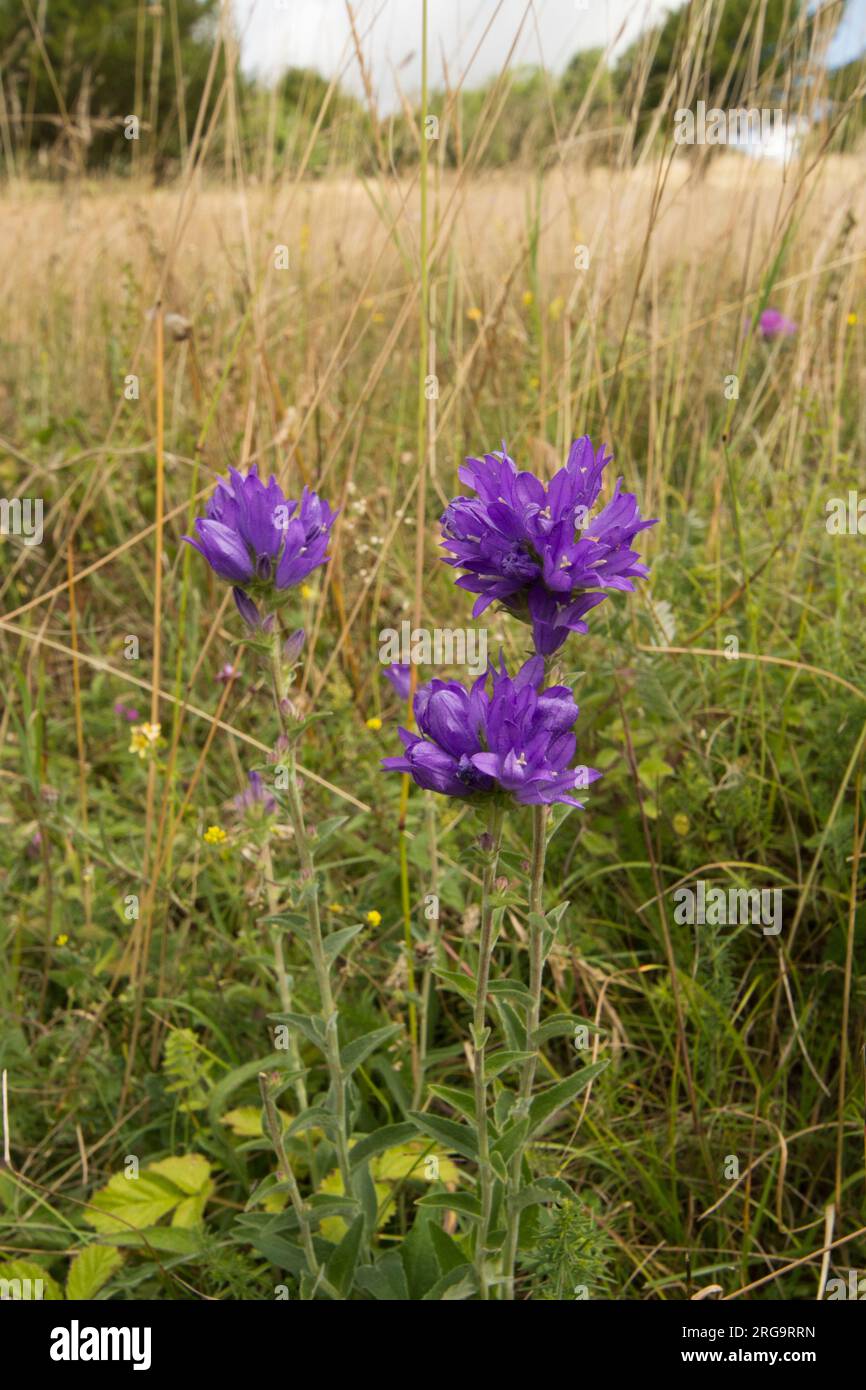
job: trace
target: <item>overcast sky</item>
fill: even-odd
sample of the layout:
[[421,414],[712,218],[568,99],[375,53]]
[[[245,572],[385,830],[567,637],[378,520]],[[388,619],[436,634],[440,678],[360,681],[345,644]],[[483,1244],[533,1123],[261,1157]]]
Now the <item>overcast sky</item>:
[[[618,50],[648,23],[678,4],[681,0],[532,0],[428,0],[430,83],[434,87],[443,83],[443,57],[453,84],[469,68],[469,85],[479,84],[502,68],[519,33],[512,62],[540,64],[559,72],[577,50],[614,44]],[[345,0],[232,0],[237,24],[241,32],[244,66],[268,77],[292,65],[313,67],[329,77],[346,66],[344,85],[359,94],[362,90],[353,51]],[[420,86],[420,30],[421,0],[351,0],[382,110],[392,109],[397,101],[397,82],[410,95]]]

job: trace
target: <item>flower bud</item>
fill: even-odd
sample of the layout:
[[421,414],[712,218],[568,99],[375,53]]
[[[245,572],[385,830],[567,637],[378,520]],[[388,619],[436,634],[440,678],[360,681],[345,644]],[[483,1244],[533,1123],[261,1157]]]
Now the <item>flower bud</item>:
[[243,590],[235,586],[232,591],[238,611],[246,624],[250,627],[255,629],[261,625],[258,611],[255,604]]
[[305,640],[305,632],[303,628],[299,628],[290,635],[284,644],[283,650],[286,661],[293,665],[297,662],[303,648]]

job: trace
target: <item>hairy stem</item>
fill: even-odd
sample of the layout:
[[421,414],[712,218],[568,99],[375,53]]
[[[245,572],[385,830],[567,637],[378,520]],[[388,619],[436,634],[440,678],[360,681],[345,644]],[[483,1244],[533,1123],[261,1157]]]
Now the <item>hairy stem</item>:
[[[281,1010],[286,1013],[291,1012],[293,979],[286,970],[282,937],[282,929],[279,923],[271,923],[271,929],[276,977]],[[309,1103],[296,1034],[289,1029],[288,1040],[288,1054],[290,1069],[294,1076],[293,1085],[300,1115],[306,1111]],[[279,912],[279,897],[275,879],[270,843],[266,841],[263,852],[263,866],[269,913],[272,917]],[[308,1130],[307,1137],[311,1181],[315,1190],[316,1178],[312,1141]]]
[[301,1241],[309,1271],[319,1287],[332,1298],[339,1300],[341,1295],[326,1278],[315,1252],[307,1210],[303,1200],[284,1144],[280,1117],[269,1086],[267,1074],[263,1072],[258,1074],[265,1115],[265,1120],[280,1168],[279,1176],[288,1186],[290,1197],[298,1222]]
[[287,775],[288,808],[300,865],[301,879],[306,889],[306,905],[309,930],[309,947],[316,979],[325,1030],[326,1061],[331,1085],[331,1105],[334,1117],[337,1158],[345,1192],[348,1196],[352,1190],[347,1126],[346,1085],[341,1063],[338,1028],[338,1017],[332,991],[329,968],[324,948],[314,857],[304,818],[294,743],[285,725],[288,696],[281,649],[281,636],[277,625],[272,646],[272,666],[275,695],[281,726],[290,738],[285,766]]
[[481,1300],[488,1301],[489,1295],[485,1262],[492,1206],[493,1172],[490,1163],[489,1128],[487,1109],[486,1044],[489,1031],[485,1025],[486,1002],[494,940],[493,925],[493,893],[503,828],[503,810],[495,805],[490,814],[488,856],[483,876],[480,942],[473,1029],[474,1061],[474,1087],[479,1158],[478,1162],[481,1211],[476,1243],[476,1265]]
[[[547,806],[540,805],[533,808],[533,835],[530,884],[529,888],[530,974],[529,985],[531,1000],[527,1007],[525,1049],[533,1054],[524,1064],[521,1074],[517,1111],[518,1116],[527,1113],[536,1074],[537,1052],[531,1040],[540,1023],[543,972],[545,963],[543,939],[543,889],[546,843]],[[521,1182],[525,1143],[521,1143],[514,1154],[509,1171],[506,1235],[503,1258],[503,1272],[505,1279],[505,1299],[514,1300],[514,1276],[519,1230],[520,1214],[515,1205]]]

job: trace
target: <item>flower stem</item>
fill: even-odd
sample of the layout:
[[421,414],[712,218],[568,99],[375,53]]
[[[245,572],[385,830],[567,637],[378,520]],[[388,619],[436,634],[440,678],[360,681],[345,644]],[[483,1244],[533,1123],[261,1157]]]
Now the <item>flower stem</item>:
[[[271,933],[274,955],[274,962],[281,1011],[288,1013],[292,1008],[292,989],[293,981],[286,969],[283,949],[282,930],[279,923],[271,923]],[[291,1071],[294,1075],[294,1088],[300,1115],[306,1111],[309,1103],[296,1035],[290,1031],[288,1054]],[[269,914],[274,917],[279,910],[278,892],[275,880],[270,843],[266,840],[263,852],[263,867]],[[309,1158],[311,1182],[315,1190],[316,1176],[312,1140],[307,1130],[307,1145]]]
[[[543,938],[543,890],[546,844],[547,806],[539,805],[533,808],[533,834],[530,885],[529,889],[530,971],[529,987],[531,999],[527,1007],[525,1049],[533,1054],[524,1064],[521,1074],[517,1110],[518,1115],[527,1113],[536,1074],[537,1054],[531,1040],[540,1023],[542,981],[545,961]],[[520,1143],[514,1155],[509,1170],[506,1234],[503,1258],[503,1271],[505,1278],[505,1297],[508,1302],[514,1300],[514,1275],[519,1233],[520,1214],[515,1205],[521,1182],[525,1143]]]
[[280,1117],[269,1086],[267,1074],[263,1072],[258,1075],[268,1131],[280,1166],[280,1178],[288,1185],[290,1197],[298,1222],[301,1241],[309,1271],[319,1287],[333,1299],[340,1300],[340,1294],[326,1278],[318,1261],[313,1243],[307,1209],[304,1203],[284,1144]]
[[425,796],[430,866],[430,890],[436,900],[434,916],[429,920],[427,948],[429,953],[422,972],[421,997],[419,1016],[419,1054],[413,1101],[414,1109],[419,1107],[422,1095],[429,1043],[430,1011],[433,966],[438,963],[439,940],[438,921],[438,899],[439,887],[437,853],[437,836],[435,798],[433,792],[427,792]]
[[493,806],[490,817],[488,856],[483,875],[480,941],[473,1028],[474,1062],[474,1091],[475,1097],[481,1215],[476,1238],[476,1265],[481,1300],[486,1302],[489,1298],[485,1261],[492,1206],[493,1174],[490,1162],[489,1129],[487,1109],[486,1048],[489,1031],[485,1023],[486,1001],[494,941],[493,922],[493,891],[502,837],[504,815],[501,807]]
[[329,968],[324,948],[314,858],[305,824],[294,743],[286,726],[286,704],[288,697],[281,650],[281,636],[277,625],[272,646],[272,666],[275,695],[281,726],[289,738],[289,748],[285,764],[287,775],[288,807],[301,869],[301,878],[307,889],[306,900],[309,931],[309,944],[325,1027],[325,1053],[331,1088],[331,1106],[334,1117],[337,1157],[345,1194],[350,1195],[352,1188],[347,1126],[346,1085],[341,1062],[338,1028],[338,1016],[332,992]]

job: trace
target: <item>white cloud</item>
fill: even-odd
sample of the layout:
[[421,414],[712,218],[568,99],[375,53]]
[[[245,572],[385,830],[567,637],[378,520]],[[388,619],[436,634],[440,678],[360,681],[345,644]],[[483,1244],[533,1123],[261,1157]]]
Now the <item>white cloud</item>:
[[[674,6],[671,0],[533,0],[428,0],[430,86],[442,85],[446,65],[452,84],[469,68],[467,82],[476,86],[492,76],[505,64],[517,35],[512,63],[543,64],[558,73],[577,50],[614,44],[619,50],[644,27]],[[363,91],[344,0],[232,0],[236,23],[242,34],[243,66],[268,79],[289,66],[310,66],[329,77],[344,69],[345,88],[359,94]],[[397,102],[397,83],[410,94],[420,87],[420,44],[421,0],[352,0],[356,23],[381,110],[390,111]]]

